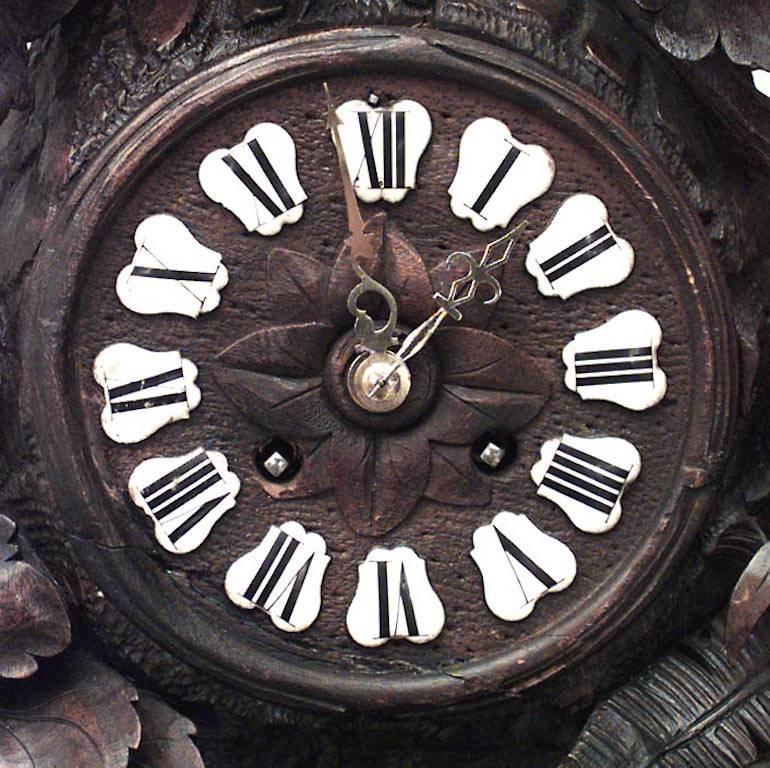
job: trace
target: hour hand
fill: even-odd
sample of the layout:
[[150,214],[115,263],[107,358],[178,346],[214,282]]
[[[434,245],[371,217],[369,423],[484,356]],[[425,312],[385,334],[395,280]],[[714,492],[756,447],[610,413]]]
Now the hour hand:
[[365,232],[363,219],[359,206],[339,134],[340,119],[331,104],[331,99],[328,84],[324,83],[327,107],[327,124],[337,155],[346,206],[351,249],[354,262],[365,262],[374,258],[377,252],[377,236]]

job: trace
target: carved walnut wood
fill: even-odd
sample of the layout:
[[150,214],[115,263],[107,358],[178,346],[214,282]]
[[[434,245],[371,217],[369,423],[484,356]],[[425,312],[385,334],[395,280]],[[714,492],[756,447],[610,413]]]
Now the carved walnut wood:
[[[29,298],[24,353],[31,363],[24,385],[75,554],[113,604],[174,655],[257,695],[321,707],[390,708],[462,701],[532,686],[593,654],[657,593],[704,518],[732,418],[734,371],[731,320],[705,235],[663,168],[636,135],[598,100],[569,90],[546,66],[438,31],[374,31],[321,34],[215,67],[199,80],[182,86],[121,132],[74,186],[50,232]],[[281,246],[307,267],[305,291],[320,307],[335,289],[342,296],[350,284],[344,261],[335,261],[346,227],[334,176],[334,154],[326,132],[322,80],[330,77],[337,100],[365,95],[369,87],[431,103],[441,72],[441,104],[434,111],[434,138],[421,167],[419,188],[387,214],[391,249],[418,253],[433,272],[452,249],[480,249],[488,239],[452,218],[445,199],[463,126],[481,113],[503,115],[518,136],[549,146],[560,168],[554,188],[526,212],[531,224],[524,241],[541,231],[563,197],[586,187],[606,200],[618,230],[635,244],[640,261],[630,280],[617,290],[595,292],[568,306],[542,298],[519,265],[506,270],[503,301],[492,318],[467,318],[538,364],[555,387],[538,417],[518,431],[519,459],[493,486],[489,506],[465,444],[453,444],[451,435],[409,446],[416,460],[437,465],[425,482],[406,485],[413,512],[381,539],[386,546],[411,542],[425,559],[451,619],[437,643],[420,648],[394,644],[370,653],[354,648],[344,630],[344,614],[355,585],[355,566],[372,544],[351,529],[325,474],[314,469],[313,496],[270,498],[253,469],[253,450],[268,432],[244,417],[215,384],[219,353],[236,339],[258,332],[266,345],[275,325],[326,323],[339,330],[347,313],[341,301],[324,321],[309,312],[309,302],[286,302],[287,316],[276,316],[263,278],[290,280],[268,253],[275,246],[245,235],[229,213],[214,208],[194,183],[197,161],[213,147],[230,145],[254,121],[268,119],[296,127],[302,181],[310,195],[304,218],[281,236]],[[219,310],[201,321],[130,316],[117,302],[113,284],[137,224],[161,205],[224,256],[232,277]],[[125,497],[125,483],[134,465],[148,456],[178,453],[201,442],[223,449],[244,481],[237,508],[221,521],[206,546],[181,560],[161,552]],[[221,584],[227,565],[259,540],[270,523],[292,517],[325,535],[333,557],[320,618],[305,635],[289,638],[226,603]],[[154,348],[177,348],[200,365],[204,402],[189,422],[173,424],[145,443],[128,448],[109,444],[98,425],[99,393],[89,374],[93,357],[104,345],[123,339]],[[633,417],[603,403],[586,404],[559,386],[561,348],[576,330],[594,326],[616,310],[642,306],[659,318],[666,334],[660,358],[672,386],[663,407]],[[536,497],[527,474],[541,442],[565,430],[626,436],[642,450],[646,468],[626,500],[623,526],[601,538],[580,535],[556,509]],[[505,508],[523,512],[575,550],[582,576],[568,592],[548,600],[521,626],[499,623],[484,607],[474,566],[467,556],[472,530],[493,511]],[[501,369],[481,383],[448,352],[477,330],[454,328],[436,339],[434,354],[441,363],[434,406],[452,410],[446,391],[489,390],[499,400]],[[329,407],[312,409],[315,440],[343,420]],[[451,421],[428,408],[419,423],[452,431]],[[280,364],[294,374],[320,358],[297,356]],[[307,464],[328,462],[322,451],[307,450]],[[368,456],[366,436],[350,444],[360,457]],[[280,372],[268,368],[262,373],[280,388]],[[311,330],[333,343],[320,325]],[[387,277],[394,287],[405,275]],[[401,433],[389,432],[391,447]]]
[[[405,520],[423,497],[448,504],[483,507],[491,498],[491,482],[469,465],[470,445],[486,432],[495,429],[514,434],[537,416],[550,395],[550,386],[534,359],[518,352],[512,344],[491,333],[467,327],[447,327],[439,331],[431,343],[434,354],[422,354],[409,362],[413,384],[406,402],[393,414],[370,414],[357,407],[347,392],[346,373],[357,352],[350,330],[351,316],[344,308],[350,291],[358,281],[350,266],[350,245],[347,240],[333,266],[327,268],[312,258],[275,249],[267,257],[267,290],[273,317],[288,315],[314,321],[260,328],[229,346],[217,357],[223,368],[215,373],[218,384],[248,419],[280,436],[306,441],[308,462],[286,485],[256,476],[265,491],[275,498],[305,498],[334,489],[336,504],[356,534],[369,536],[385,534]],[[367,230],[383,247],[377,263],[366,264],[366,271],[391,290],[398,299],[400,318],[413,327],[435,310],[427,269],[405,236],[380,213],[368,223]],[[453,449],[460,462],[446,461],[446,454]],[[327,286],[323,297],[313,286]]]

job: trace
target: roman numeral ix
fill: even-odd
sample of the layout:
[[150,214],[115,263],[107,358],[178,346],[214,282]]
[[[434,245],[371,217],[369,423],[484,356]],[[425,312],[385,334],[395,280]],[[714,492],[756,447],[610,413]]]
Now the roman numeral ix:
[[233,173],[249,191],[264,207],[273,217],[277,217],[297,205],[292,198],[257,139],[253,139],[246,143],[248,147],[271,186],[273,193],[277,195],[278,201],[272,198],[238,162],[231,154],[227,154],[222,157],[223,162],[228,166]]
[[[364,157],[358,169],[357,179],[365,163],[370,188],[406,188],[406,160],[405,156],[406,140],[406,111],[381,110],[377,112],[373,130],[369,130],[368,112],[357,112],[358,124],[364,151]],[[383,154],[382,160],[383,178],[379,176],[374,152],[373,137],[377,130],[382,130],[383,140],[382,148]]]
[[196,506],[196,500],[208,490],[218,483],[224,481],[205,451],[201,450],[189,460],[141,490],[142,497],[158,521],[171,542],[175,543],[199,523],[228,496],[227,492]]
[[616,241],[606,225],[604,225],[587,235],[540,264],[541,268],[551,284],[569,274],[574,270],[585,264],[615,245]]
[[587,508],[609,517],[623,490],[630,471],[612,464],[561,442],[559,445],[540,485],[567,497]]

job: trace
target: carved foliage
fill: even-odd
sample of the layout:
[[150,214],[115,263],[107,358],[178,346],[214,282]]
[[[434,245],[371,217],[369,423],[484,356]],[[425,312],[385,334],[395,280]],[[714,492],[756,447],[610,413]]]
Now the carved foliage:
[[12,559],[18,550],[14,544],[9,543],[15,529],[14,523],[5,516],[0,515],[0,617],[0,678],[26,678],[37,670],[36,656],[52,656],[64,650],[70,642],[70,623],[64,603],[54,582],[46,575],[28,563]]
[[[268,286],[275,316],[288,324],[256,330],[220,353],[217,380],[234,404],[261,427],[284,436],[309,441],[311,458],[287,487],[259,478],[264,490],[275,497],[292,498],[315,495],[333,486],[338,505],[353,529],[362,535],[380,535],[398,525],[424,496],[447,504],[484,505],[489,499],[489,485],[469,461],[469,444],[490,428],[516,431],[535,418],[547,400],[551,389],[533,360],[515,350],[508,342],[479,328],[451,327],[438,331],[431,344],[441,363],[441,379],[433,408],[426,417],[393,433],[356,426],[330,405],[324,389],[323,371],[332,343],[352,326],[346,307],[347,297],[357,280],[351,266],[349,245],[346,241],[331,269],[304,255],[275,248],[268,260]],[[422,259],[404,235],[378,215],[367,221],[367,231],[381,246],[378,262],[365,266],[397,296],[401,320],[415,326],[433,311],[431,282]],[[492,319],[488,311],[472,319],[484,326]]]

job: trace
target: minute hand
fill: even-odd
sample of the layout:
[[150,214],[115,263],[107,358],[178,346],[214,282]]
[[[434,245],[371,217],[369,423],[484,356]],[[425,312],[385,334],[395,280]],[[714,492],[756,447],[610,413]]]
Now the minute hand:
[[[489,273],[507,262],[514,244],[528,222],[523,222],[502,237],[488,244],[479,263],[469,253],[459,252],[451,254],[446,261],[448,265],[455,261],[462,260],[466,262],[468,270],[466,274],[451,283],[447,296],[435,292],[433,297],[440,307],[416,328],[407,335],[399,349],[395,354],[397,360],[374,385],[367,395],[371,397],[388,382],[390,378],[400,366],[422,350],[447,316],[459,321],[463,318],[459,307],[474,299],[480,285],[486,285],[492,289],[492,296],[483,303],[488,304],[495,304],[503,294],[499,281]],[[495,253],[502,247],[504,252],[497,257]]]

